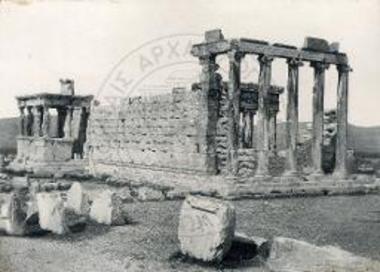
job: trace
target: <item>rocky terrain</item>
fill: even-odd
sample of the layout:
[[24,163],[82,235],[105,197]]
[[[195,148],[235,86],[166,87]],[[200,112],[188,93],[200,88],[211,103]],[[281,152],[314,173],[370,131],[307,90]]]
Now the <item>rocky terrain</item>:
[[[0,240],[0,272],[24,271],[36,271],[40,272],[55,271],[228,271],[269,271],[254,262],[223,262],[218,265],[204,264],[187,259],[179,254],[179,242],[177,237],[180,209],[183,201],[166,201],[162,202],[136,202],[125,204],[124,209],[129,219],[128,225],[112,227],[94,224],[89,224],[84,231],[64,236],[49,234],[32,237],[10,237],[2,236]],[[380,219],[380,195],[366,195],[364,196],[344,196],[262,200],[250,200],[234,201],[237,231],[247,235],[268,238],[279,236],[302,240],[318,246],[332,245],[360,256],[380,260],[380,235],[378,231]],[[294,260],[310,261],[309,255],[299,252],[295,255],[288,255],[295,251],[285,251],[284,258],[290,258],[288,264],[295,264]],[[301,248],[318,252],[320,259],[324,250],[301,242]],[[288,271],[304,271],[293,265],[293,270],[289,267]],[[332,270],[317,270],[331,272]],[[294,246],[298,248],[298,241]],[[285,261],[279,257],[278,261]]]

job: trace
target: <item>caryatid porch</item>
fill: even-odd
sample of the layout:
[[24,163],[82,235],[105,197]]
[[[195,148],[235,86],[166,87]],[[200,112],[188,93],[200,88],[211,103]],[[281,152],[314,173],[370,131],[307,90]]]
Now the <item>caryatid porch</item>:
[[299,67],[307,61],[314,70],[313,104],[312,157],[313,176],[323,175],[322,164],[323,125],[325,81],[325,71],[332,65],[336,65],[339,75],[337,94],[337,129],[336,162],[334,175],[338,178],[344,178],[348,175],[347,164],[347,123],[348,101],[348,74],[350,70],[346,54],[339,52],[336,43],[328,44],[325,40],[313,38],[306,38],[302,49],[287,45],[279,44],[273,44],[263,41],[248,39],[241,39],[225,40],[220,30],[206,31],[204,43],[193,45],[191,53],[199,59],[202,67],[201,84],[204,94],[207,115],[206,134],[209,143],[208,162],[210,173],[215,173],[215,148],[216,127],[214,123],[213,113],[216,107],[212,98],[217,90],[216,83],[218,79],[216,57],[222,54],[227,54],[229,59],[228,92],[228,128],[227,137],[228,141],[227,164],[229,175],[234,176],[238,174],[239,125],[240,121],[240,95],[242,87],[241,83],[240,66],[242,58],[248,54],[257,55],[260,66],[258,81],[257,129],[256,147],[257,155],[256,179],[270,178],[269,165],[269,157],[273,135],[271,128],[273,124],[270,106],[269,92],[271,85],[272,62],[277,58],[286,59],[288,67],[287,100],[287,111],[286,115],[287,127],[286,133],[287,145],[286,170],[283,175],[287,177],[296,177],[300,174],[300,168],[297,164],[298,107],[299,77]]
[[[19,128],[20,134],[17,139],[17,157],[16,162],[20,164],[51,162],[67,161],[75,157],[80,159],[83,155],[83,147],[86,137],[86,128],[90,110],[90,106],[93,96],[82,96],[74,95],[73,81],[69,80],[61,80],[61,94],[47,93],[42,93],[17,97],[18,106],[20,111]],[[56,111],[56,115],[51,115],[51,110]]]

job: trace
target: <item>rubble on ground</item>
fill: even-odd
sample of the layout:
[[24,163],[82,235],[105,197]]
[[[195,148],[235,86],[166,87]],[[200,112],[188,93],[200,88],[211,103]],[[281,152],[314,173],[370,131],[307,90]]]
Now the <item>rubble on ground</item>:
[[95,221],[102,224],[111,225],[120,225],[125,223],[122,211],[122,201],[120,197],[109,189],[107,189],[98,194],[93,200],[90,210],[90,218]]
[[193,196],[189,195],[184,201],[181,210],[178,231],[178,238],[180,242],[180,246],[182,253],[191,257],[204,261],[210,262],[217,261],[221,261],[230,248],[235,230],[235,211],[232,205],[227,202],[213,198],[201,196]]

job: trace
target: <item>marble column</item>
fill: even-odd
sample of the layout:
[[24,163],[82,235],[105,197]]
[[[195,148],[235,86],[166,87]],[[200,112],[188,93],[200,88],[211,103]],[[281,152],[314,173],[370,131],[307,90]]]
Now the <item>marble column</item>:
[[60,107],[61,108],[57,108],[57,133],[56,133],[58,138],[62,138],[65,137],[65,131],[64,131],[66,116],[67,116],[67,112],[66,108]]
[[348,117],[348,95],[349,77],[349,73],[351,70],[348,65],[338,65],[337,67],[339,75],[338,78],[337,101],[337,126],[336,149],[336,159],[334,172],[334,176],[338,178],[345,178],[348,176],[347,161],[347,151]]
[[217,174],[216,149],[216,140],[217,126],[219,103],[219,99],[221,84],[221,76],[216,72],[219,67],[216,63],[216,55],[208,55],[200,58],[199,60],[202,68],[200,78],[202,91],[200,93],[200,121],[198,134],[199,136],[199,152],[200,152],[206,155],[205,162],[206,167],[205,171],[209,174]]
[[318,176],[323,175],[322,163],[323,139],[323,135],[324,123],[323,125],[324,117],[324,96],[325,76],[325,72],[329,65],[319,62],[314,62],[310,64],[314,69],[314,75],[313,98],[313,114],[312,137],[312,161],[313,173],[311,174]]
[[49,137],[50,119],[49,107],[45,106],[43,108],[43,112],[42,129],[42,136],[47,137]]
[[30,107],[29,105],[27,108],[27,112],[26,129],[26,136],[33,136],[33,129],[34,125],[33,124],[34,118],[31,105]]
[[287,150],[287,154],[286,167],[284,175],[287,176],[298,176],[297,153],[298,129],[299,116],[298,112],[299,72],[299,67],[303,65],[301,61],[294,59],[287,59],[288,69],[287,94],[287,109],[286,120],[287,125],[286,134]]
[[33,126],[33,136],[36,137],[40,137],[41,135],[41,110],[39,106],[35,106],[32,108],[33,114],[33,119],[34,123]]
[[27,119],[26,121],[25,111],[25,107],[19,107],[20,114],[19,121],[19,135],[21,136],[25,136],[26,134],[26,123]]
[[274,109],[270,109],[269,112],[269,150],[273,153],[277,152],[276,151],[277,145],[277,115],[278,111]]
[[71,106],[67,106],[66,109],[66,116],[64,126],[64,138],[68,139],[72,138],[72,129],[73,111],[73,107]]
[[243,55],[236,50],[232,50],[228,52],[229,64],[229,79],[228,83],[227,106],[228,125],[227,140],[227,168],[230,175],[237,175],[238,171],[238,158],[239,136],[240,107],[240,85],[241,60]]
[[264,178],[270,175],[268,167],[269,161],[269,121],[268,96],[271,80],[271,66],[273,58],[265,55],[261,55],[258,59],[260,63],[259,85],[258,92],[258,107],[257,116],[258,120],[257,125],[257,169],[255,175],[256,178]]

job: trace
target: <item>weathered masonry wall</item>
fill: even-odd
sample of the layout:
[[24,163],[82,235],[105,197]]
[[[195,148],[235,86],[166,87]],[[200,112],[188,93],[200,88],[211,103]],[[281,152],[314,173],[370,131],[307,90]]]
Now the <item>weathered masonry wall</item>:
[[109,105],[103,106],[93,106],[90,120],[88,134],[88,147],[90,167],[90,171],[95,174],[109,174],[116,175],[115,171],[121,171],[127,168],[144,168],[171,171],[177,170],[203,173],[206,169],[205,156],[202,141],[199,137],[200,125],[198,121],[201,113],[200,98],[200,90],[188,91],[181,89],[174,89],[172,93],[148,97],[138,97],[125,99],[117,106],[113,107]]

